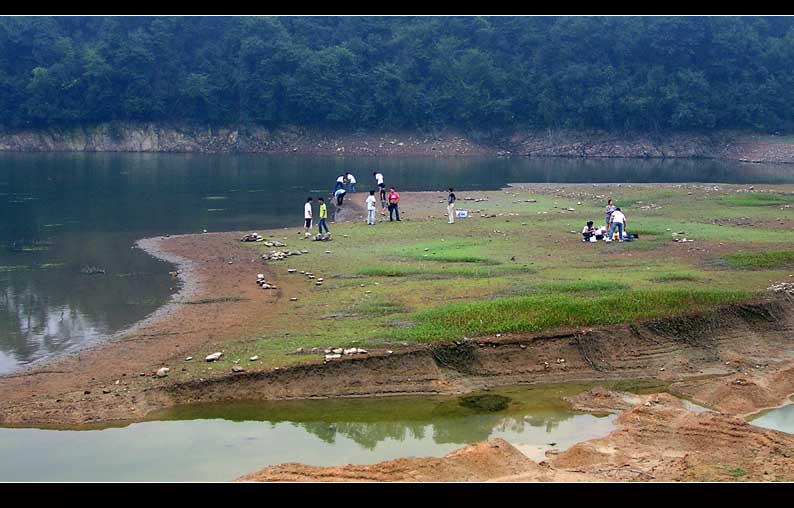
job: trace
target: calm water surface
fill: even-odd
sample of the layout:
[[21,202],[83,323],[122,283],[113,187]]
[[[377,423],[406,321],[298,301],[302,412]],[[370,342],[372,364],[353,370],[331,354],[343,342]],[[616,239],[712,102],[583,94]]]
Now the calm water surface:
[[751,420],[751,424],[766,428],[794,434],[794,404],[788,404],[788,405],[768,411],[758,417]]
[[156,416],[159,420],[100,430],[0,429],[0,453],[14,460],[0,460],[0,481],[226,481],[270,465],[291,462],[319,465],[369,464],[401,457],[442,456],[464,445],[496,437],[505,439],[535,460],[544,460],[547,449],[563,450],[580,441],[604,436],[614,429],[614,415],[602,417],[572,412],[560,398],[584,389],[580,386],[506,388],[494,392],[510,397],[512,401],[506,410],[495,413],[483,413],[461,407],[457,399],[446,397],[399,397],[383,399],[354,399],[201,405],[177,408]]
[[[387,183],[405,191],[445,189],[450,186],[463,190],[500,188],[508,182],[687,182],[794,183],[794,172],[790,166],[743,164],[708,161],[589,160],[552,159],[427,159],[398,159],[237,155],[131,154],[24,154],[2,153],[0,157],[0,374],[11,372],[29,363],[97,341],[142,319],[167,301],[177,289],[168,274],[169,266],[132,247],[136,239],[155,235],[228,230],[254,230],[300,224],[306,195],[330,194],[336,176],[348,168],[357,176],[359,191],[367,191],[373,170],[383,171]],[[104,274],[85,275],[80,271],[93,267],[105,270]]]

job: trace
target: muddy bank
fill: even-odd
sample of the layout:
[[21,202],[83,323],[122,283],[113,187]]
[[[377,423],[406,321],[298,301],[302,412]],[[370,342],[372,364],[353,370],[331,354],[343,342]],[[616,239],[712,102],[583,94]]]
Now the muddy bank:
[[[138,243],[152,254],[177,264],[184,285],[171,302],[148,318],[110,340],[21,373],[0,378],[0,425],[51,424],[71,425],[114,420],[138,420],[154,408],[143,394],[152,388],[179,377],[185,356],[200,351],[213,352],[222,348],[225,341],[254,333],[271,314],[279,292],[265,292],[250,282],[252,273],[266,271],[251,252],[238,241],[238,232],[153,238]],[[159,379],[152,375],[161,367],[170,367],[169,377]]]
[[657,133],[559,129],[519,130],[514,132],[481,134],[447,130],[425,133],[413,131],[357,132],[331,132],[292,126],[269,129],[257,126],[232,126],[217,127],[120,122],[90,126],[0,132],[0,151],[176,152],[181,153],[235,153],[300,154],[356,156],[515,156],[552,157],[683,158],[706,158],[758,162],[794,163],[794,144],[787,137],[725,131],[704,133]]
[[[746,376],[763,363],[766,373],[779,372],[781,377],[794,382],[794,361],[790,358],[791,338],[794,328],[794,303],[785,296],[756,303],[721,307],[707,312],[634,324],[523,335],[474,339],[446,344],[409,347],[390,355],[375,350],[365,358],[346,358],[324,364],[301,365],[282,370],[249,372],[205,380],[171,384],[149,395],[157,398],[159,405],[242,399],[255,400],[407,394],[456,394],[489,387],[520,384],[607,380],[652,379],[673,383],[674,388],[686,394],[692,391],[683,380],[724,376]],[[788,383],[770,383],[766,398],[757,398],[757,409],[769,406],[768,400],[785,398]],[[715,391],[695,398],[715,407],[727,399],[724,393]],[[743,387],[729,383],[729,390],[737,391]],[[705,387],[714,381],[702,381]]]

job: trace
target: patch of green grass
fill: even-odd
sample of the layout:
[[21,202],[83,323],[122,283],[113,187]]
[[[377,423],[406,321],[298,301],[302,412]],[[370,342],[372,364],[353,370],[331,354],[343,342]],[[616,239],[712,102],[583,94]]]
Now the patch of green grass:
[[586,280],[582,281],[577,281],[554,283],[544,284],[537,287],[540,291],[551,293],[579,293],[609,291],[619,291],[628,290],[629,286],[615,281],[599,280]]
[[737,468],[733,469],[729,469],[726,471],[728,475],[733,477],[734,478],[739,478],[743,477],[747,475],[747,473],[744,469],[740,468]]
[[794,203],[794,196],[776,193],[736,193],[738,194],[723,197],[719,199],[720,204],[727,206],[738,207],[776,206]]
[[378,267],[365,267],[358,270],[357,274],[362,276],[379,277],[410,277],[414,276],[421,277],[446,278],[457,277],[466,277],[479,278],[500,275],[510,272],[532,273],[537,271],[524,265],[517,265],[485,266],[464,266],[430,267],[407,265],[402,266],[398,265],[394,265]]
[[208,298],[196,300],[179,302],[183,304],[196,305],[219,303],[227,303],[243,301],[248,299],[237,296],[226,296],[224,297]]
[[403,313],[408,311],[407,307],[402,302],[388,301],[367,301],[352,307],[351,311],[353,314],[376,315],[385,315]]
[[695,281],[699,280],[698,277],[691,273],[685,272],[673,272],[669,273],[663,273],[656,276],[649,280],[656,282],[665,282],[688,281]]
[[794,265],[794,250],[781,250],[779,251],[755,252],[740,252],[728,254],[722,257],[729,266],[736,268],[773,268],[784,267]]
[[535,332],[540,330],[566,326],[599,325],[623,323],[654,318],[698,309],[713,305],[735,303],[748,299],[752,294],[742,291],[669,290],[665,291],[625,291],[592,297],[584,297],[573,294],[560,294],[499,298],[487,301],[478,301],[445,305],[412,316],[417,325],[407,329],[394,331],[394,337],[420,341],[447,340],[464,336],[475,336],[499,333]]
[[399,256],[405,258],[426,261],[444,262],[465,263],[475,263],[491,265],[501,264],[501,261],[481,256],[481,247],[473,243],[436,241],[416,244],[411,246],[398,249],[394,252]]

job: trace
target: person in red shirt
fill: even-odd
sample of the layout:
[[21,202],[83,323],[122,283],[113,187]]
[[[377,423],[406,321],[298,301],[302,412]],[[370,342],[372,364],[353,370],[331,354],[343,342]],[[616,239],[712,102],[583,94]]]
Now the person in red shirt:
[[400,222],[399,207],[399,200],[400,198],[399,193],[397,193],[394,187],[391,187],[389,192],[388,197],[390,221],[392,221],[394,213],[396,213],[396,220]]

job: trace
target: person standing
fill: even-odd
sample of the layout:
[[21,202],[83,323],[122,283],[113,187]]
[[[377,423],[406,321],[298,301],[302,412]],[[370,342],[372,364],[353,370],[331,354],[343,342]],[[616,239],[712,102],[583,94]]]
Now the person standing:
[[449,220],[449,224],[454,224],[456,196],[453,191],[453,188],[449,188],[448,203],[447,209],[448,213]]
[[387,200],[385,188],[380,188],[379,190],[381,205],[381,215],[384,216],[386,215],[387,205]]
[[375,171],[377,172],[373,172],[373,175],[376,181],[377,186],[381,189],[385,190],[385,188],[384,177],[382,173]]
[[390,191],[388,195],[389,211],[390,221],[393,221],[393,215],[396,214],[396,220],[400,222],[399,207],[399,203],[400,197],[394,187],[390,187]]
[[610,222],[611,220],[609,235],[606,241],[612,241],[616,228],[618,231],[618,238],[620,242],[624,241],[623,239],[624,231],[627,221],[625,216],[622,212],[620,208],[618,207],[611,213],[610,218]]
[[305,222],[304,231],[306,237],[310,236],[310,231],[312,224],[312,197],[308,197],[304,207],[304,216]]
[[367,225],[375,225],[375,219],[376,205],[375,191],[371,190],[368,197],[366,198],[367,212],[368,213],[367,220]]
[[611,221],[610,219],[611,215],[615,210],[616,208],[613,204],[613,203],[612,199],[609,199],[605,210],[605,224],[607,228],[608,229],[609,229]]
[[323,235],[323,228],[326,232],[328,235],[330,232],[326,223],[327,219],[327,206],[324,201],[323,197],[318,198],[319,206],[319,220],[318,227],[320,235]]
[[350,188],[350,192],[355,193],[356,191],[356,184],[357,182],[354,176],[350,172],[346,172],[346,180],[348,181]]

